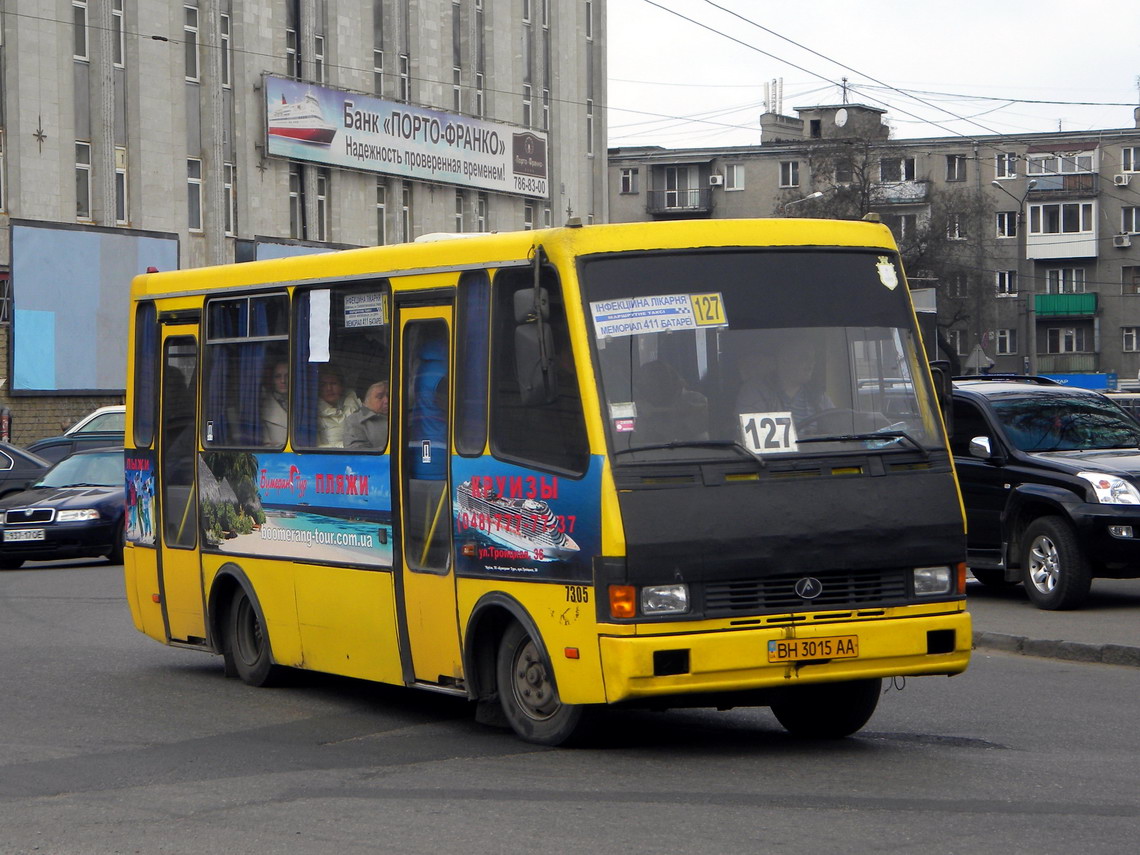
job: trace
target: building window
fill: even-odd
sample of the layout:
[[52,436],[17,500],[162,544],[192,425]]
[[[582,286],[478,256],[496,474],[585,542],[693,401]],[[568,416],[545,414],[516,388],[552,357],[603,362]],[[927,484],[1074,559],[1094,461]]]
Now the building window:
[[1140,171],[1140,147],[1123,147],[1121,154],[1121,167],[1123,172],[1133,172]]
[[398,99],[405,103],[410,102],[411,98],[410,67],[410,58],[408,54],[400,54],[398,62],[399,64],[399,88]]
[[963,181],[966,180],[966,157],[962,155],[946,155],[946,181],[951,182]]
[[482,72],[477,72],[475,76],[475,114],[479,119],[484,117],[485,102],[484,81],[484,76]]
[[1093,229],[1093,203],[1062,203],[1035,205],[1030,206],[1030,234],[1054,234],[1091,233]]
[[1063,294],[1084,293],[1086,280],[1084,268],[1055,268],[1046,271],[1046,294]]
[[75,143],[76,161],[76,216],[78,220],[90,220],[92,216],[91,208],[92,188],[91,159],[91,145],[88,141]]
[[1013,328],[996,329],[995,342],[996,351],[997,355],[1013,355],[1017,353],[1017,330]]
[[1122,294],[1129,295],[1140,295],[1140,266],[1124,266],[1122,269]]
[[190,82],[199,82],[200,69],[198,49],[199,41],[199,13],[197,7],[185,6],[184,39],[185,61],[185,79]]
[[854,162],[845,159],[837,162],[834,169],[834,180],[837,185],[848,185],[854,182]]
[[1018,292],[1017,277],[1017,272],[1014,270],[1000,270],[995,272],[995,288],[997,297],[1005,297],[1016,296]]
[[799,166],[798,161],[780,161],[780,187],[784,188],[799,187]]
[[550,125],[550,90],[547,88],[543,88],[542,93],[542,129],[548,132]]
[[1121,233],[1135,233],[1140,232],[1140,207],[1132,206],[1122,208]]
[[1047,353],[1056,354],[1090,352],[1091,337],[1088,329],[1081,327],[1063,327],[1061,328],[1048,328],[1047,333]]
[[1017,212],[1013,211],[996,213],[996,236],[999,238],[1012,238],[1017,236],[1017,221],[1018,217]]
[[223,167],[224,207],[224,231],[226,235],[231,236],[235,235],[237,231],[236,221],[237,213],[236,173],[234,164],[226,162]]
[[462,77],[461,68],[457,67],[453,67],[453,80],[452,84],[453,92],[453,111],[457,113],[462,112],[462,92],[461,83]]
[[317,34],[314,38],[313,79],[319,83],[325,82],[326,76],[324,37]]
[[586,99],[586,147],[587,155],[592,157],[594,153],[594,122],[593,99]]
[[911,181],[915,179],[915,157],[900,157],[898,158],[885,158],[880,161],[880,182],[888,182]]
[[411,183],[404,181],[401,186],[401,240],[409,243],[412,239],[412,205],[413,201]]
[[552,211],[550,207],[545,207],[543,213],[543,222],[545,228],[552,228]]
[[535,209],[533,202],[525,202],[523,212],[523,230],[530,230],[534,229]]
[[1035,175],[1066,174],[1089,173],[1093,168],[1092,152],[1067,155],[1048,154],[1034,155],[1029,155],[1027,159],[1027,175]]
[[387,185],[385,179],[377,179],[376,186],[376,200],[375,205],[376,209],[377,229],[377,245],[384,245],[386,242],[386,217]]
[[86,61],[89,59],[88,48],[87,17],[87,0],[72,0],[73,24],[73,59]]
[[290,237],[294,239],[301,239],[303,235],[302,225],[303,221],[301,184],[301,175],[298,167],[292,166],[289,171],[289,204],[290,226]]
[[383,97],[384,53],[382,50],[373,50],[373,57],[374,92],[378,96]]
[[532,121],[532,88],[530,84],[523,84],[522,109],[522,123],[524,127],[531,127]]
[[897,242],[901,243],[915,237],[917,233],[917,214],[881,214],[883,224],[887,225],[895,236]]
[[484,234],[487,230],[488,198],[486,193],[480,192],[477,198],[477,226],[476,231]]
[[455,195],[454,222],[454,229],[456,233],[460,233],[464,232],[464,210],[465,202],[463,190],[456,190]]
[[4,131],[0,128],[0,211],[6,210],[6,202],[4,190],[5,188],[4,179],[6,172],[4,145]]
[[592,0],[585,0],[585,35],[588,40],[592,40],[594,36],[593,25],[593,4]]
[[125,61],[125,45],[123,0],[114,0],[112,7],[112,39],[113,63],[115,67],[124,67]]
[[639,192],[638,185],[638,168],[622,168],[620,175],[620,194],[636,194]]
[[947,238],[951,240],[965,240],[967,237],[967,218],[965,214],[959,213],[950,213],[947,224]]
[[285,48],[286,62],[286,76],[293,79],[300,79],[300,72],[298,59],[297,38],[297,31],[288,27],[285,32],[286,36],[286,44]]
[[187,158],[187,170],[188,228],[192,231],[201,231],[203,226],[202,215],[202,163],[200,159],[194,158]]
[[964,330],[956,329],[949,329],[947,333],[948,342],[954,354],[961,356],[967,355],[968,351],[968,338]]
[[117,225],[125,225],[129,224],[127,174],[127,148],[119,146],[115,146],[115,219]]
[[947,296],[955,298],[964,298],[968,296],[968,284],[967,277],[963,274],[959,273],[957,274],[952,274],[946,278],[946,284]]
[[329,234],[328,227],[330,180],[330,171],[326,168],[318,168],[316,176],[316,222],[317,230],[316,241],[328,241]]
[[1138,331],[1140,331],[1140,327],[1132,326],[1122,327],[1122,351],[1127,352],[1137,352],[1140,348],[1138,348]]
[[1013,152],[1003,152],[995,155],[995,177],[999,179],[1009,179],[1017,177],[1017,155]]
[[728,164],[725,168],[725,187],[726,191],[736,191],[745,189],[745,174],[743,164]]
[[231,39],[231,19],[229,14],[220,14],[221,80],[223,88],[232,88],[232,62]]

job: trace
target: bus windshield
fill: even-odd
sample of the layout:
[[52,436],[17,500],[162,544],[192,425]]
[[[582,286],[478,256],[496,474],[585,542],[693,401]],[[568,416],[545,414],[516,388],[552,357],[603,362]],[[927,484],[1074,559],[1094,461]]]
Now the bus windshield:
[[624,254],[590,258],[583,263],[581,275],[601,378],[603,412],[614,454],[629,461],[720,457],[743,453],[760,457],[901,448],[925,454],[944,445],[904,283],[894,256],[866,250],[780,248]]

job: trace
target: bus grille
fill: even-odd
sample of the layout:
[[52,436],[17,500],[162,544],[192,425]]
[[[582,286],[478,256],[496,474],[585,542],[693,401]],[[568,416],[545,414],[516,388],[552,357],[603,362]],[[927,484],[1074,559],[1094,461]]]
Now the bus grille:
[[[705,588],[705,617],[726,617],[749,613],[816,610],[824,608],[868,606],[908,600],[908,577],[904,570],[883,570],[879,571],[842,571],[784,574],[756,580],[707,584]],[[794,587],[797,581],[810,575],[822,583],[822,594],[811,600],[803,599],[795,593]]]

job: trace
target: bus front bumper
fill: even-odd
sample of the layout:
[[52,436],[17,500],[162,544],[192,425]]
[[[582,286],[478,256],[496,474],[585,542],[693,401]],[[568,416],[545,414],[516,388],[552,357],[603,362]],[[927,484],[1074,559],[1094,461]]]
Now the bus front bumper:
[[[956,613],[875,620],[859,620],[779,628],[718,630],[705,632],[600,638],[601,660],[608,703],[675,696],[728,694],[805,684],[882,677],[925,675],[951,675],[963,672],[968,665],[972,643],[971,618],[966,611]],[[802,657],[784,662],[788,656]]]

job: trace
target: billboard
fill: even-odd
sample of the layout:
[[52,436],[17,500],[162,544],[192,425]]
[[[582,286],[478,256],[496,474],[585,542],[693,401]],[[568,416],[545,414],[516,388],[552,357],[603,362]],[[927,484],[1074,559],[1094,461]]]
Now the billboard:
[[547,152],[549,143],[543,132],[329,88],[266,75],[263,88],[266,100],[267,151],[271,156],[537,198],[548,196]]
[[152,268],[171,271],[179,267],[179,239],[173,234],[125,229],[13,220],[11,226],[12,335],[9,389],[14,393],[121,393],[125,387],[126,358],[130,283],[133,277]]

